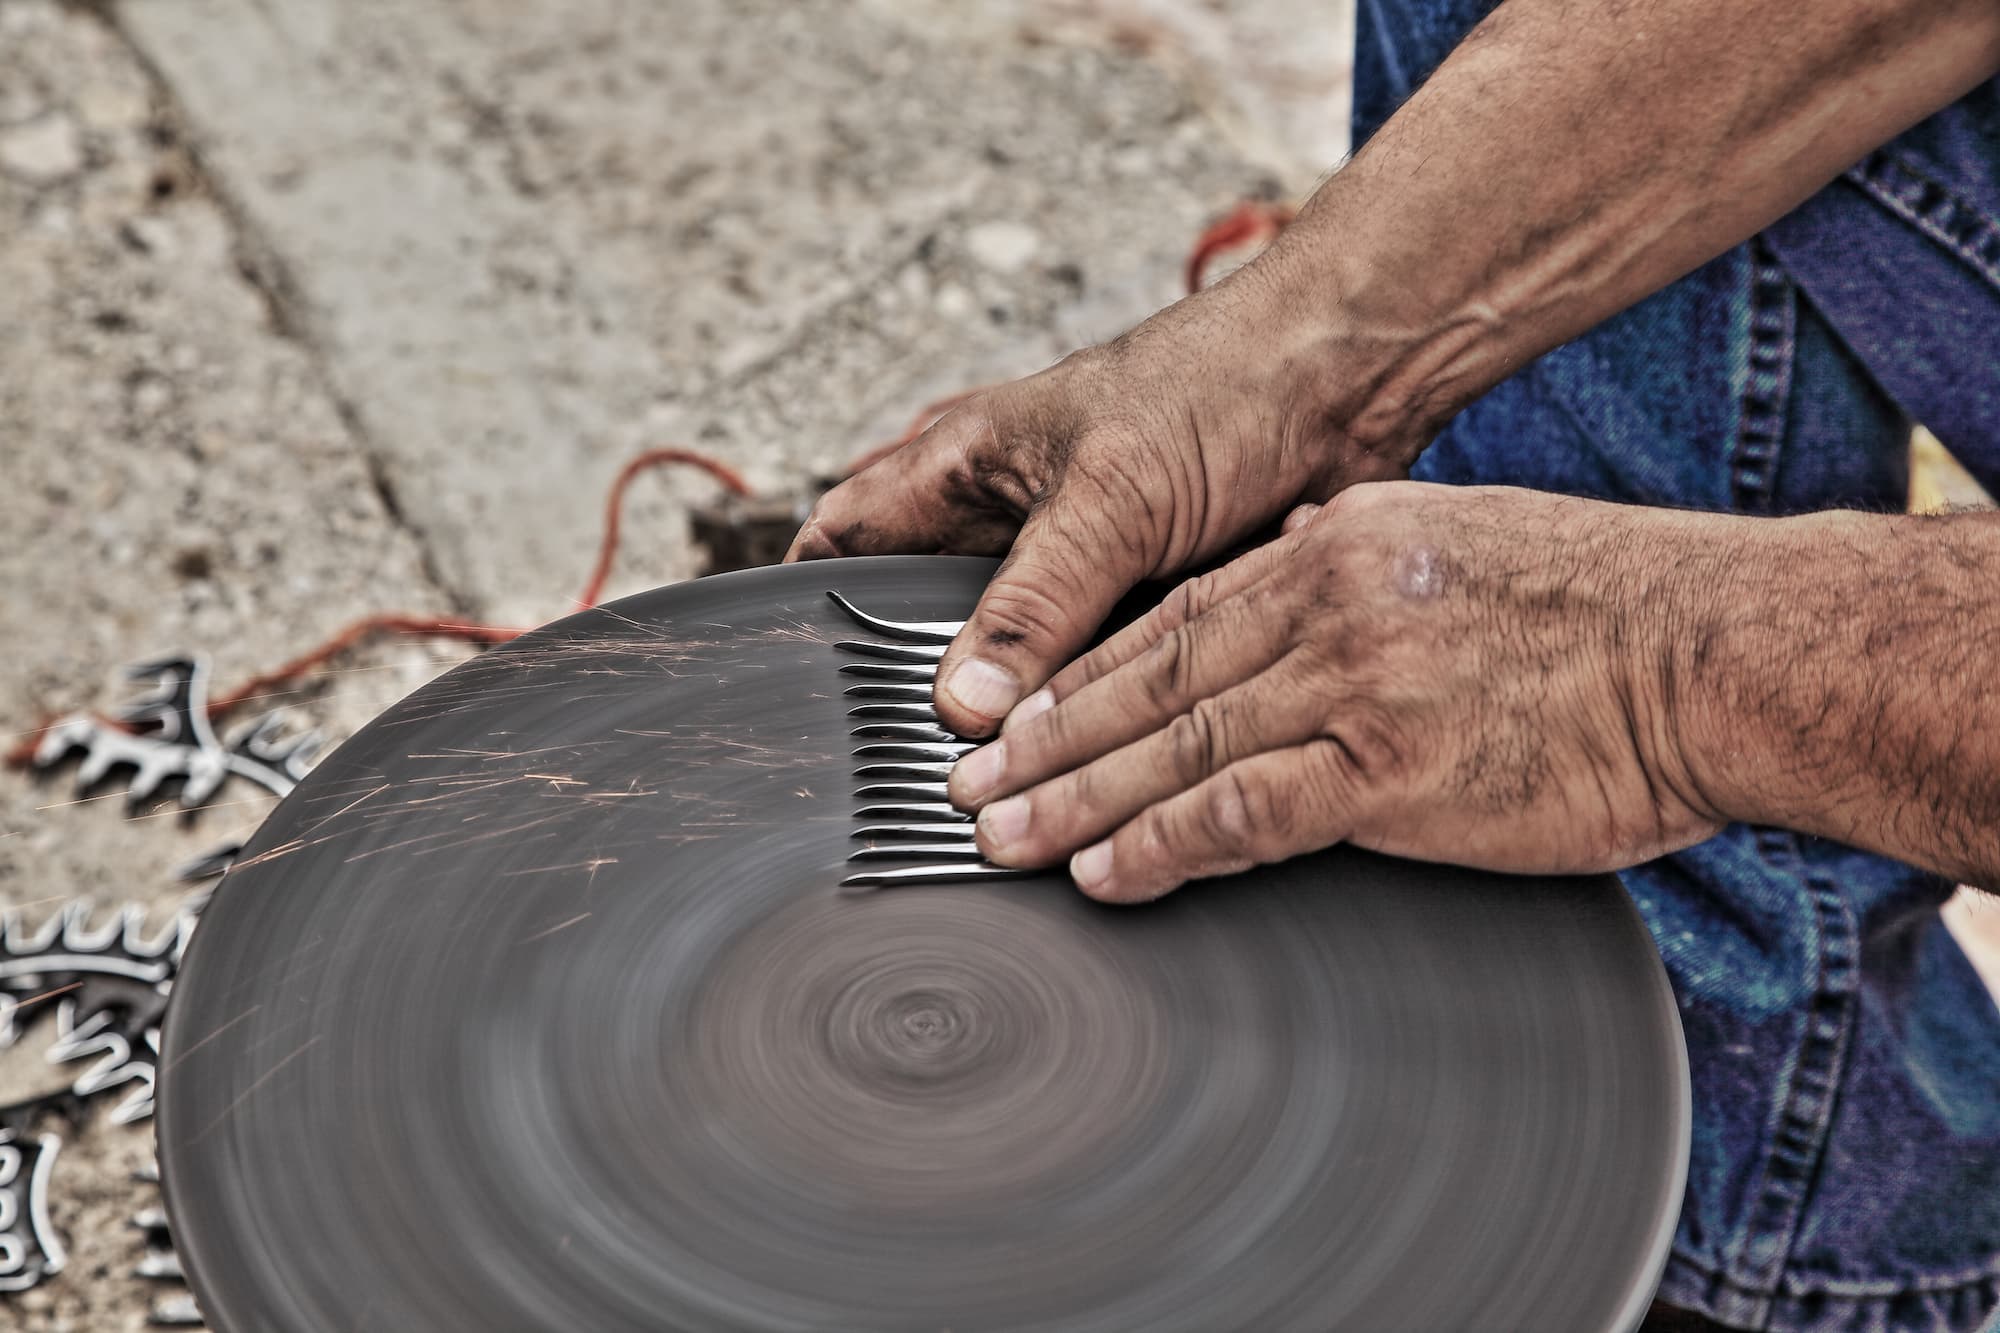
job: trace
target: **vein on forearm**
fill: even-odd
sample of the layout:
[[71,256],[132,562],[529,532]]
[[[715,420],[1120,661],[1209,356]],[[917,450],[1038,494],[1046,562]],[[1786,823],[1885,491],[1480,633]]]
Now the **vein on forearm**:
[[1505,0],[1349,164],[1323,187],[1273,253],[1273,266],[1317,301],[1348,343],[1368,349],[1342,363],[1346,411],[1386,432],[1407,416],[1434,425],[1515,368],[1734,245],[1803,200],[1859,157],[2000,69],[2000,7],[1989,0],[1823,0],[1810,6],[1746,5],[1737,0],[1630,0],[1622,4]]

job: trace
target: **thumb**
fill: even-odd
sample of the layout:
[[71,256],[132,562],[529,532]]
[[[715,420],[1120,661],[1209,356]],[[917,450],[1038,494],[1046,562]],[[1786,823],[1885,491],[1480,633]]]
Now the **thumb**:
[[963,736],[989,736],[1020,700],[1043,683],[1088,644],[1111,610],[1142,576],[1129,543],[1104,540],[1104,524],[1092,521],[1086,506],[1072,499],[1076,489],[1053,496],[1030,514],[1009,554],[940,663],[934,701],[945,725]]

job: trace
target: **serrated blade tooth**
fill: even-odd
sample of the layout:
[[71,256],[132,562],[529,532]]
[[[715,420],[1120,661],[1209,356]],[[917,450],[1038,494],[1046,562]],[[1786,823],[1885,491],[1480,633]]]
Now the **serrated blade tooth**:
[[855,796],[857,800],[948,801],[947,783],[888,783],[864,785],[856,789]]
[[890,682],[874,682],[849,686],[843,692],[845,697],[900,701],[930,706],[934,703],[932,686],[925,684],[902,684]]
[[866,761],[952,762],[977,746],[969,743],[900,743],[872,742],[858,747],[852,752],[855,758]]
[[913,823],[864,825],[855,829],[851,836],[857,839],[898,840],[921,840],[942,839],[962,840],[969,844],[975,836],[975,826],[969,822],[961,824],[941,824],[922,822]]
[[946,843],[889,843],[857,849],[848,858],[849,862],[920,859],[949,862],[954,861],[979,861],[983,859],[975,844],[970,842]]
[[964,626],[964,621],[895,621],[873,616],[861,610],[837,592],[829,591],[828,596],[842,611],[867,628],[886,635],[915,641],[948,644]]
[[936,664],[946,652],[945,646],[903,643],[877,643],[865,641],[838,641],[833,646],[837,650],[886,661],[922,664]]
[[889,780],[944,783],[956,764],[948,761],[936,763],[893,763],[865,764],[857,767],[854,773],[855,778],[863,780]]
[[856,813],[856,818],[864,820],[931,821],[969,824],[972,818],[947,803],[900,802],[862,806]]
[[918,666],[880,662],[852,662],[841,665],[838,669],[842,674],[875,680],[905,683],[929,683],[935,680],[935,665]]
[[953,862],[871,869],[850,874],[840,882],[844,891],[930,884],[968,883],[1029,877],[1045,872],[977,863]]
[[933,706],[926,703],[867,703],[848,709],[848,717],[857,721],[896,721],[939,725],[938,717]]

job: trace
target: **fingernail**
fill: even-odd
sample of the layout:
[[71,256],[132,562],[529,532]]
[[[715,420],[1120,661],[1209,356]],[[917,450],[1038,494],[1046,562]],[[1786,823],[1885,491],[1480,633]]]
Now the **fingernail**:
[[1034,717],[1050,709],[1055,702],[1051,691],[1045,687],[1034,692],[1014,708],[1007,716],[1003,727],[1009,728],[1024,724]]
[[1005,767],[1004,741],[996,741],[966,754],[956,763],[951,776],[955,779],[960,794],[967,802],[976,804],[999,782]]
[[960,663],[942,687],[943,691],[962,708],[983,718],[998,720],[1006,715],[1020,696],[1020,686],[1011,674],[995,664],[976,658]]
[[1105,840],[1079,851],[1070,860],[1070,874],[1078,886],[1087,892],[1095,891],[1108,882],[1112,868],[1113,850],[1111,841]]
[[978,818],[979,827],[986,835],[989,846],[996,851],[1003,851],[1016,844],[1024,837],[1028,827],[1030,814],[1028,799],[1017,795],[984,808]]

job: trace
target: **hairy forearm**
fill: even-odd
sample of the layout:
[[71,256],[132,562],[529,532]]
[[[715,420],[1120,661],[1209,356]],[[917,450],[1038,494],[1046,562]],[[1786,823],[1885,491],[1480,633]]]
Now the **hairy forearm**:
[[1719,520],[1727,536],[1712,531],[1682,565],[1667,599],[1661,690],[1680,763],[1671,776],[1720,818],[1786,827],[1856,845],[1984,887],[2000,888],[2000,597],[2000,514],[1923,517],[1830,513],[1785,520]]
[[1330,179],[1258,270],[1334,343],[1321,405],[1364,444],[1413,453],[1451,414],[1515,369],[1727,249],[1789,210],[1870,150],[2000,70],[2000,7],[1991,0],[1819,0],[1807,5],[1754,5],[1735,0],[1505,0],[1348,166]]

